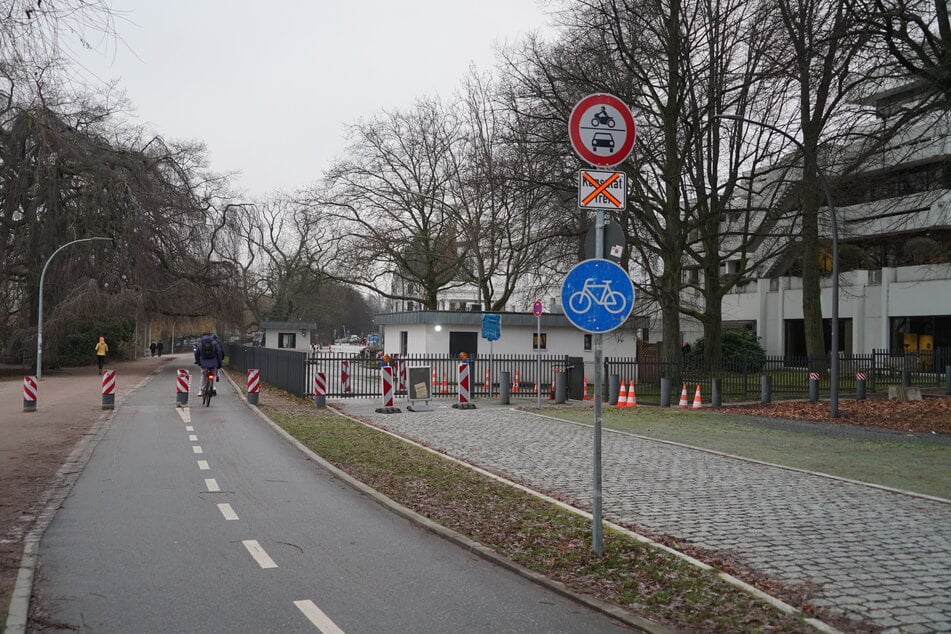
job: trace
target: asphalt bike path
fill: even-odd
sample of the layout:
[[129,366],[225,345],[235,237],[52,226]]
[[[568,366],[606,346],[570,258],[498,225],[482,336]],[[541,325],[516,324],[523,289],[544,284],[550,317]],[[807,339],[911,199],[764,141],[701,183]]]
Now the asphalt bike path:
[[334,478],[262,422],[225,380],[217,384],[219,394],[206,409],[192,392],[188,409],[174,407],[175,366],[169,366],[121,403],[112,422],[42,540],[34,596],[42,618],[86,632],[175,631],[202,632],[614,632],[625,631],[617,622],[476,556],[465,549],[422,530]]
[[[752,569],[789,584],[815,584],[813,602],[895,632],[951,632],[951,502],[915,496],[800,471],[791,470],[604,429],[602,441],[603,518],[716,551],[728,552]],[[434,401],[434,412],[406,412],[391,414],[376,413],[377,399],[335,399],[344,412],[432,449],[590,510],[593,429],[485,402],[475,410],[455,410],[449,402]]]

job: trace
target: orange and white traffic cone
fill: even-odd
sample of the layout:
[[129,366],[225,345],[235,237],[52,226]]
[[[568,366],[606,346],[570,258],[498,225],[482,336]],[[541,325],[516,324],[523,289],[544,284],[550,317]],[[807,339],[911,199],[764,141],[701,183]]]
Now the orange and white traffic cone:
[[624,380],[622,380],[620,384],[619,395],[616,407],[620,408],[627,407],[627,403],[628,395],[627,388]]
[[688,400],[686,384],[684,383],[682,388],[682,392],[679,404],[679,408],[684,409],[688,409]]
[[633,381],[631,381],[628,392],[626,407],[637,407],[635,385]]
[[588,392],[588,382],[587,377],[583,377],[583,395],[584,393],[583,400],[586,401],[593,400],[593,396],[590,396]]
[[446,372],[444,370],[443,375],[443,377],[441,387],[441,394],[445,394],[443,395],[449,394],[447,376]]
[[516,370],[514,374],[514,382],[512,386],[512,392],[517,394],[520,390],[519,377],[519,372]]
[[701,391],[700,386],[698,383],[697,385],[692,407],[694,409],[700,409],[702,405],[701,398]]

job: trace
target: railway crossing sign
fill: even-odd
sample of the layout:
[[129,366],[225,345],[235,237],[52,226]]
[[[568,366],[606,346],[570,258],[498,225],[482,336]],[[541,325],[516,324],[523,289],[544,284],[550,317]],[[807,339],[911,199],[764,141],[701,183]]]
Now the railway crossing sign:
[[588,96],[579,101],[571,112],[568,125],[571,144],[581,159],[592,165],[600,167],[608,167],[616,165],[624,161],[633,149],[636,133],[636,126],[630,109],[621,99],[609,94],[597,93]]
[[566,316],[571,323],[581,330],[592,333],[602,333],[612,331],[624,323],[633,310],[634,298],[634,287],[626,271],[616,263],[603,259],[589,259],[576,264],[566,276],[562,285],[561,301]]
[[578,174],[578,204],[580,209],[594,209],[623,210],[626,206],[626,196],[627,188],[626,175],[622,172],[616,172],[581,170]]

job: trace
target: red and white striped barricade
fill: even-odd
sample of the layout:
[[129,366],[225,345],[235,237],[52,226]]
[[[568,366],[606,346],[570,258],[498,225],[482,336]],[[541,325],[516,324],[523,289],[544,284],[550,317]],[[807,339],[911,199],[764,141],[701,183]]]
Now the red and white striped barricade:
[[352,394],[351,379],[351,369],[349,360],[343,360],[341,363],[341,392],[346,396]]
[[110,409],[114,409],[115,403],[116,379],[116,370],[104,370],[102,376],[102,403],[101,407],[103,410]]
[[407,364],[405,360],[397,360],[398,376],[398,385],[397,390],[405,394],[407,391]]
[[36,410],[38,389],[36,376],[24,376],[23,410],[25,412],[35,412]]
[[188,400],[190,385],[190,374],[188,370],[184,369],[177,369],[176,388],[176,405],[180,407],[186,406],[188,404]]
[[490,369],[486,368],[485,372],[484,385],[484,390],[487,395],[491,396],[491,376]]
[[389,366],[383,366],[380,370],[382,403],[383,407],[394,407],[394,390],[393,368]]
[[470,363],[463,362],[458,364],[458,379],[457,384],[458,402],[451,407],[457,409],[475,409],[475,404],[471,402],[471,380]]
[[247,399],[249,404],[257,405],[259,401],[260,381],[260,369],[249,369],[247,373]]
[[326,373],[322,372],[315,372],[314,387],[315,407],[322,408],[326,406],[327,380]]

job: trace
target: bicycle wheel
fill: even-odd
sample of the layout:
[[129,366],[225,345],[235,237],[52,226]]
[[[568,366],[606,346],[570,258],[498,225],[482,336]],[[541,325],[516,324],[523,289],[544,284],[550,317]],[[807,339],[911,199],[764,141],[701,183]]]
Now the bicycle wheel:
[[587,313],[591,307],[592,301],[589,295],[582,290],[578,290],[569,297],[569,301],[568,303],[571,310],[580,314]]
[[618,314],[623,312],[626,307],[626,298],[620,291],[610,291],[605,298],[604,307],[611,314]]

